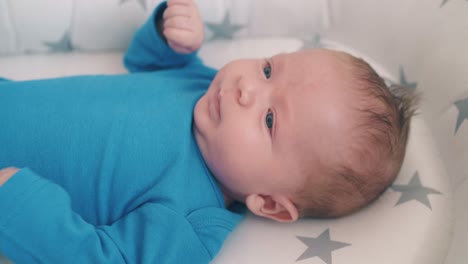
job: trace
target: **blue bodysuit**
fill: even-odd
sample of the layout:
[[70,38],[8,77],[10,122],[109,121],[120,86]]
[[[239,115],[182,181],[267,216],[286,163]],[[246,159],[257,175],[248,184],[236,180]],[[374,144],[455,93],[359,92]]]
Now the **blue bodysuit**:
[[192,132],[193,109],[196,102],[206,91],[217,71],[203,65],[196,54],[182,55],[174,53],[159,36],[154,21],[165,7],[163,3],[137,33],[125,57],[125,64],[132,74],[70,77],[55,79],[18,82],[0,81],[0,168],[14,166],[22,169],[0,188],[0,251],[17,263],[208,263],[216,255],[225,239],[243,216],[226,209],[222,192],[204,162]]

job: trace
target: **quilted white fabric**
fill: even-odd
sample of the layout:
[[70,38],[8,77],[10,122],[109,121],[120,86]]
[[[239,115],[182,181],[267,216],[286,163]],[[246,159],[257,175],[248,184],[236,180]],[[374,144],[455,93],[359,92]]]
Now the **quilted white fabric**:
[[[147,18],[162,0],[38,0],[34,1],[22,0],[0,0],[0,54],[36,53],[78,50],[82,51],[123,50],[127,47],[135,31]],[[203,18],[208,23],[219,24],[223,22],[228,14],[231,23],[240,27],[232,37],[272,36],[307,37],[311,32],[318,33],[323,32],[329,24],[328,11],[328,1],[324,0],[307,1],[301,0],[292,0],[287,2],[277,1],[262,1],[240,0],[233,1],[223,0],[196,0]],[[300,20],[295,20],[285,23],[283,19],[268,19],[272,17],[281,18],[285,12],[296,17],[304,17]],[[213,38],[213,32],[207,30],[207,39]]]
[[[423,92],[421,115],[414,121],[407,158],[402,171],[395,183],[377,202],[355,215],[335,220],[303,220],[291,225],[281,225],[249,216],[228,240],[214,263],[306,263],[310,264],[397,263],[430,263],[461,264],[466,262],[468,255],[465,248],[468,243],[468,211],[464,203],[468,198],[468,78],[468,68],[468,1],[464,0],[290,0],[196,0],[206,23],[207,41],[200,54],[208,65],[219,67],[231,59],[242,57],[266,57],[278,52],[287,52],[309,47],[339,48],[364,57],[387,79]],[[77,74],[120,73],[125,71],[121,64],[121,55],[133,33],[161,0],[0,0],[0,54],[8,55],[0,58],[0,76],[15,79],[43,78]]]
[[48,51],[51,44],[63,37],[65,33],[70,26],[72,14],[73,0],[39,0],[35,1],[21,0],[0,0],[0,54],[5,53]]

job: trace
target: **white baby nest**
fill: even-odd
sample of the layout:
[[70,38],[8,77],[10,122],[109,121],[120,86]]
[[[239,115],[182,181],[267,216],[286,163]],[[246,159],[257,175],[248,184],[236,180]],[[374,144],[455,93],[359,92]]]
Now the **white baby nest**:
[[[216,39],[216,27],[207,29],[207,41],[199,54],[209,66],[219,67],[231,59],[246,57],[267,57],[280,52],[289,52],[315,46],[344,50],[364,58],[387,80],[417,89],[424,93],[421,112],[413,121],[406,158],[401,172],[392,188],[388,190],[372,205],[353,215],[333,220],[302,220],[292,224],[281,224],[248,215],[228,239],[213,264],[247,263],[368,264],[372,263],[389,264],[452,264],[465,263],[468,257],[462,245],[468,241],[468,229],[464,224],[468,218],[467,211],[461,204],[468,196],[468,166],[465,161],[468,156],[468,124],[463,117],[468,118],[468,107],[463,111],[463,100],[468,97],[468,78],[463,74],[468,68],[468,55],[460,51],[467,48],[468,36],[463,29],[468,27],[468,2],[460,0],[441,1],[403,0],[397,1],[351,0],[292,1],[272,0],[238,0],[232,1],[198,0],[205,21],[225,30],[231,24],[244,25],[241,29],[232,33],[233,40]],[[121,63],[122,52],[135,29],[142,23],[160,1],[72,0],[42,0],[37,2],[0,0],[0,55],[0,76],[15,79],[29,79],[81,74],[105,73],[109,74],[126,72]],[[44,13],[34,12],[42,5],[52,8]],[[228,11],[231,16],[228,24],[221,23]],[[50,50],[64,50],[64,53],[49,53]],[[8,263],[0,257],[0,264]],[[303,24],[296,21],[299,16]]]

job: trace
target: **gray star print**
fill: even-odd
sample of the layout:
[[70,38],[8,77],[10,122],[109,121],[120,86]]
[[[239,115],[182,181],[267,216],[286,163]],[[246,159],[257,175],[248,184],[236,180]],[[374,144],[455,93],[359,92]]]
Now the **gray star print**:
[[330,240],[330,230],[328,229],[323,232],[316,238],[297,236],[299,240],[308,246],[306,250],[295,262],[302,260],[314,257],[319,257],[323,261],[328,264],[332,264],[332,254],[331,256],[332,251],[351,245],[351,244]]
[[397,192],[401,192],[401,196],[395,206],[413,200],[415,200],[423,204],[427,207],[432,210],[432,208],[428,196],[430,194],[443,194],[436,190],[422,185],[420,179],[418,172],[416,172],[410,180],[409,184],[405,185],[399,185],[395,184],[390,187]]
[[[140,5],[141,5],[144,10],[146,10],[146,0],[135,0],[138,1]],[[120,5],[128,1],[130,0],[120,0]]]
[[61,38],[61,39],[55,42],[43,42],[44,44],[45,45],[49,47],[51,51],[56,52],[64,52],[71,51],[73,48],[70,37],[69,33],[68,31],[64,33],[64,34]]
[[459,112],[459,114],[457,120],[455,131],[455,135],[461,125],[464,121],[466,119],[468,119],[468,96],[467,98],[457,101],[454,103],[457,108]]
[[400,83],[401,85],[412,89],[416,89],[417,87],[417,82],[411,82],[411,83],[407,81],[406,76],[404,70],[402,66],[401,65],[399,71],[400,79]]
[[[443,1],[440,6],[441,7],[442,7],[450,0],[443,0]],[[467,1],[468,1],[468,0],[467,0]]]
[[447,3],[449,1],[447,0],[443,0],[443,1],[440,6],[441,7]]
[[222,23],[215,24],[217,23],[206,23],[207,26],[212,33],[213,31],[213,35],[211,39],[212,40],[217,38],[226,39],[232,39],[234,34],[238,31],[244,27],[242,25],[238,25],[232,24],[230,20],[230,16],[229,12],[226,12],[225,16],[222,22]]

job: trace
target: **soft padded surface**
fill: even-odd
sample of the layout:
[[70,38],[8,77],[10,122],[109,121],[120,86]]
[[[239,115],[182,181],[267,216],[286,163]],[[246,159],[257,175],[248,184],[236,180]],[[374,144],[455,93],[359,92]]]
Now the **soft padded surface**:
[[[36,1],[14,0],[0,0],[0,35],[2,39],[0,43],[0,54],[59,52],[75,50],[85,51],[122,50],[126,48],[134,33],[162,0],[40,0]],[[329,25],[328,12],[329,1],[324,0],[305,1],[301,0],[289,0],[286,6],[283,1],[268,1],[267,6],[265,1],[238,0],[231,1],[196,0],[207,27],[207,39],[220,38],[220,33],[232,37],[294,36],[305,37],[322,31]],[[299,20],[292,20],[286,23],[281,19],[270,20],[271,16],[280,18],[286,13],[296,17],[304,16]],[[307,16],[303,15],[306,9]]]

